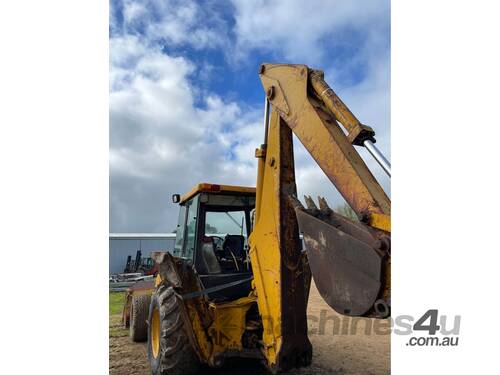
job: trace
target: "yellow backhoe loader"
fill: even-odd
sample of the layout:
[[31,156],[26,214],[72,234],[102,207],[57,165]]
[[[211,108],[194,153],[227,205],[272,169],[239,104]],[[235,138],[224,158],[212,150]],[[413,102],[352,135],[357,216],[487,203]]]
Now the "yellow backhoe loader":
[[[192,374],[204,363],[214,367],[221,366],[226,358],[237,357],[261,359],[272,373],[310,365],[312,356],[312,347],[308,338],[306,312],[311,276],[324,300],[337,312],[344,315],[386,318],[390,313],[390,200],[353,146],[365,146],[390,176],[390,164],[376,148],[373,129],[360,123],[324,80],[323,73],[303,65],[263,64],[259,72],[265,95],[264,143],[254,152],[259,161],[256,188],[202,183],[183,196],[175,194],[172,201],[180,206],[174,253],[159,252],[152,254],[159,268],[150,302],[147,330],[147,350],[153,374]],[[302,205],[297,196],[294,168],[293,133],[297,137],[358,216],[359,221],[353,221],[333,211],[322,197],[317,206],[310,197],[305,197],[306,208]]]

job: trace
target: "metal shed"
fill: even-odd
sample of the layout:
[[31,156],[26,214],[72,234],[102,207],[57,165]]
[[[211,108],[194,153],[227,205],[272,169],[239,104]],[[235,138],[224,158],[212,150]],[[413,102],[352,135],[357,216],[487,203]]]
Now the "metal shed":
[[149,257],[152,251],[172,251],[174,247],[176,233],[109,233],[109,274],[122,273],[126,264],[127,256],[131,255],[134,260],[138,250],[142,251],[142,257]]

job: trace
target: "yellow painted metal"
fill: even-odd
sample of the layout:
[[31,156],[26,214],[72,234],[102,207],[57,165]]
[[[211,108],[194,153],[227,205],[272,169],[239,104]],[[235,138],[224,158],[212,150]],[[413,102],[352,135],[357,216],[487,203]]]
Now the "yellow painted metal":
[[159,354],[160,348],[161,327],[159,310],[156,306],[153,310],[152,315],[151,328],[150,326],[151,345],[152,353],[154,358],[157,358]]
[[155,288],[157,288],[160,284],[161,286],[162,280],[162,279],[160,275],[160,274],[159,272],[155,278]]
[[260,77],[266,93],[273,87],[274,95],[269,98],[274,111],[277,111],[349,204],[358,215],[375,213],[390,215],[390,200],[367,167],[363,160],[345,135],[342,129],[328,107],[321,101],[309,94],[308,83],[310,69],[304,65],[278,64],[264,64]]
[[246,329],[246,315],[251,306],[256,303],[257,298],[253,295],[229,302],[221,303],[209,303],[206,311],[204,317],[208,323],[202,321],[200,314],[205,308],[191,300],[186,303],[185,307],[192,330],[193,338],[197,354],[203,362],[213,365],[217,364],[217,357],[226,351],[230,350],[234,352],[243,350],[242,341],[242,336]]
[[254,187],[249,187],[229,185],[223,185],[207,183],[199,183],[188,192],[181,197],[180,203],[183,203],[194,197],[197,194],[203,192],[220,193],[218,192],[236,193],[251,194],[255,194],[256,190]]
[[223,303],[210,303],[209,307],[213,320],[211,325],[208,330],[210,336],[213,343],[213,350],[212,357],[227,350],[242,350],[242,336],[246,328],[246,315],[251,306],[256,302],[257,298],[253,296],[241,298],[231,302]]
[[369,221],[369,225],[373,227],[387,232],[391,232],[391,219],[390,215],[378,214],[375,213],[370,215]]
[[196,351],[200,359],[204,362],[213,364],[213,354],[214,354],[212,341],[206,330],[208,324],[202,320],[203,317],[207,321],[211,321],[211,317],[207,308],[206,310],[206,305],[201,305],[193,300],[188,300],[185,305],[185,311],[191,324],[192,332],[194,336],[192,342],[194,342],[196,346]]
[[279,116],[277,112],[272,111],[269,129],[269,140],[267,145],[266,158],[259,158],[258,181],[258,188],[260,192],[256,202],[256,220],[254,224],[254,229],[249,238],[250,248],[250,254],[258,303],[259,312],[262,317],[264,353],[270,366],[275,365],[277,361],[277,355],[282,345],[281,322],[281,269],[278,224],[281,220],[279,207],[277,187],[279,186],[278,163],[280,150],[278,142],[279,136]]
[[371,127],[361,124],[356,117],[324,80],[324,75],[322,71],[314,70],[309,74],[311,85],[316,93],[321,99],[325,105],[332,113],[335,116],[336,120],[342,124],[348,133],[347,139],[352,143],[358,145],[362,145],[362,142],[367,139],[372,139],[375,133]]

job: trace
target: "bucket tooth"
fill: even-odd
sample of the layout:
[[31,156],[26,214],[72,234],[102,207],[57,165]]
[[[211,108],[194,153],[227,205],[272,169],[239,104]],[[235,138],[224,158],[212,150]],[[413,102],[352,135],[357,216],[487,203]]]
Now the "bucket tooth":
[[333,210],[329,207],[327,202],[325,198],[323,197],[318,196],[318,200],[320,209],[324,214],[330,214],[332,211]]
[[307,207],[309,210],[318,210],[318,208],[315,203],[311,196],[304,195],[304,199]]

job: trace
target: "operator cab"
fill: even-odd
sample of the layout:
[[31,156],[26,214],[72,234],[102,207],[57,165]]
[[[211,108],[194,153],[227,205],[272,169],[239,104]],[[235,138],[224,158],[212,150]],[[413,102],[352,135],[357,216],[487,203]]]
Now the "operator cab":
[[[248,237],[251,232],[251,218],[255,205],[255,188],[203,183],[196,186],[184,196],[174,195],[173,201],[180,204],[179,217],[177,226],[175,246],[173,255],[189,260],[193,263],[203,285],[205,289],[251,278],[252,274],[249,253]],[[250,280],[232,287],[210,293],[209,298],[217,300],[231,300],[247,295],[251,289]]]

